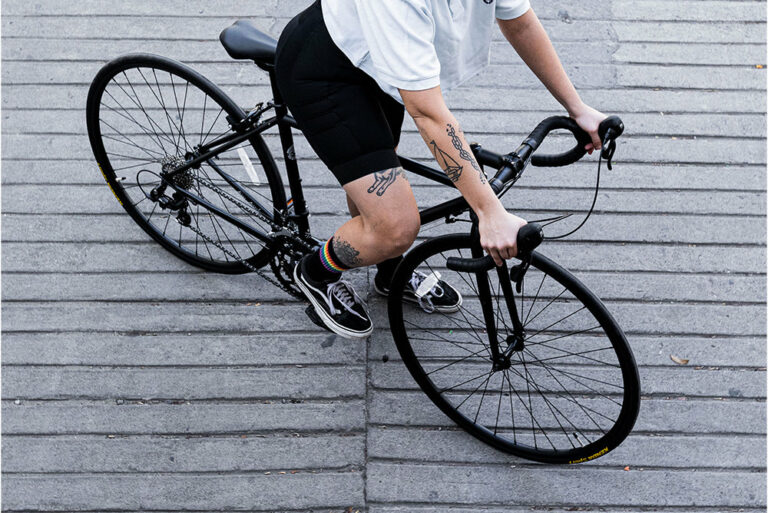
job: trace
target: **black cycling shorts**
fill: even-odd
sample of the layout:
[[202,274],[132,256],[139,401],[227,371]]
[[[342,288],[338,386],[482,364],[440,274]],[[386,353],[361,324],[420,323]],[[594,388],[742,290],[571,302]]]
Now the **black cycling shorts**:
[[278,87],[284,100],[313,149],[342,185],[375,172],[401,166],[394,150],[399,141],[404,114],[404,107],[381,89],[371,77],[353,65],[332,40],[326,28],[319,0],[291,20],[279,39],[276,56],[276,76]]

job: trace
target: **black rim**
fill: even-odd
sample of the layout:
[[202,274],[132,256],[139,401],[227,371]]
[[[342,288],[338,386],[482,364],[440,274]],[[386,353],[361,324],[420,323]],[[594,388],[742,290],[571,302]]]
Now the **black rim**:
[[[497,448],[526,458],[553,463],[575,463],[601,456],[614,448],[627,436],[635,421],[639,405],[639,383],[635,362],[623,333],[599,300],[569,273],[541,255],[535,255],[516,303],[527,334],[522,345],[508,337],[513,331],[496,271],[489,273],[495,324],[500,339],[500,349],[510,351],[510,366],[505,369],[493,369],[487,333],[478,295],[475,275],[450,271],[444,265],[449,256],[470,257],[470,236],[451,235],[429,241],[410,252],[394,279],[389,305],[391,328],[402,357],[418,384],[443,411],[470,433]],[[463,295],[463,303],[456,313],[427,312],[417,307],[404,306],[400,300],[406,279],[415,268],[428,274],[437,272]]]
[[[88,99],[88,126],[94,153],[109,184],[119,201],[144,230],[164,246],[190,263],[221,272],[246,272],[242,259],[255,266],[263,266],[268,258],[264,243],[235,226],[225,222],[198,205],[189,204],[180,208],[165,208],[150,196],[163,181],[161,176],[182,164],[193,155],[197,147],[230,132],[227,116],[242,117],[244,112],[211,83],[192,70],[176,62],[154,56],[128,56],[109,63],[95,79]],[[249,224],[266,232],[270,231],[269,223],[244,209],[250,205],[217,173],[216,167],[230,175],[267,209],[284,208],[285,198],[271,156],[258,135],[221,154],[216,159],[178,175],[174,182],[225,211],[242,218]],[[226,252],[198,234],[196,229],[225,247]],[[166,188],[162,193],[169,199],[173,199],[174,189]],[[246,167],[247,161],[251,164],[258,183]]]

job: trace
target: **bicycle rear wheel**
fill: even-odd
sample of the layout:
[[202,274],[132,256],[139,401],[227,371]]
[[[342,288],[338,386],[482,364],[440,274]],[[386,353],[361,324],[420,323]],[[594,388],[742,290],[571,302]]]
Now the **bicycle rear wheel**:
[[[403,361],[420,387],[443,412],[470,434],[502,451],[533,460],[551,463],[580,463],[604,455],[620,444],[631,431],[638,414],[640,388],[637,368],[629,345],[621,329],[600,300],[570,273],[544,256],[534,253],[520,293],[515,296],[515,304],[525,330],[524,343],[520,345],[508,337],[514,330],[495,269],[488,272],[495,328],[499,334],[499,349],[510,353],[510,366],[505,369],[494,368],[478,290],[477,275],[448,270],[445,263],[449,257],[471,258],[471,239],[470,235],[447,235],[430,240],[413,249],[400,265],[393,279],[388,305],[391,330]],[[417,269],[427,274],[438,272],[444,280],[461,292],[464,300],[457,313],[427,312],[418,307],[403,304],[402,296],[409,277]]]
[[[151,197],[151,191],[164,182],[161,176],[190,160],[199,146],[231,132],[228,119],[241,120],[245,115],[244,111],[216,86],[191,68],[167,58],[145,54],[133,54],[117,58],[103,67],[92,82],[87,101],[87,126],[92,149],[104,177],[116,198],[137,224],[165,248],[190,264],[215,272],[234,274],[249,272],[244,260],[257,269],[269,261],[270,251],[261,240],[212,214],[201,206],[189,204],[178,208],[164,208],[159,199]],[[269,220],[278,210],[286,208],[285,192],[274,160],[260,135],[254,135],[250,140],[219,154],[216,158],[175,176],[174,183],[265,232],[271,231]],[[246,189],[269,214],[265,220],[244,207],[252,206],[215,169],[224,171]],[[174,191],[169,187],[164,193],[169,201]]]

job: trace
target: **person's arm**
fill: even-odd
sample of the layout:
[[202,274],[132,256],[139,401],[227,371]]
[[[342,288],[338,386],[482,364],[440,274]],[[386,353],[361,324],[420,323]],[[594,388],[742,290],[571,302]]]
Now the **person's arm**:
[[583,102],[567,75],[548,36],[533,9],[529,9],[525,14],[513,19],[497,20],[503,34],[526,64],[547,88],[558,102],[567,110],[570,116],[591,136],[593,143],[587,146],[587,150],[601,149],[601,142],[597,132],[599,124],[606,116]]
[[408,112],[413,118],[422,137],[437,161],[477,215],[479,220],[480,241],[482,246],[494,259],[497,265],[501,265],[503,260],[514,257],[517,253],[516,242],[518,229],[527,223],[524,220],[507,212],[491,188],[485,175],[476,161],[456,119],[445,104],[440,87],[438,86],[430,89],[415,91],[400,90],[401,96]]

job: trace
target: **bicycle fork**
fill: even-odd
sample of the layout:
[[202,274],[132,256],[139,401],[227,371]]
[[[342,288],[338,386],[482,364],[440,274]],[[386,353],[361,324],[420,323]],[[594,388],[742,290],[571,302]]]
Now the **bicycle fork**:
[[[486,328],[494,371],[508,369],[511,365],[511,355],[515,352],[522,351],[524,347],[525,333],[517,308],[509,270],[506,262],[500,267],[495,267],[512,327],[512,333],[507,333],[505,338],[506,348],[501,350],[499,342],[499,334],[493,308],[494,302],[491,289],[488,270],[481,270],[474,273],[478,284],[478,292]],[[473,228],[473,244],[471,250],[473,258],[483,258],[483,250],[480,245],[476,224]],[[515,268],[515,281],[520,285],[530,262],[530,254]],[[502,322],[502,326],[506,328],[506,323]]]

